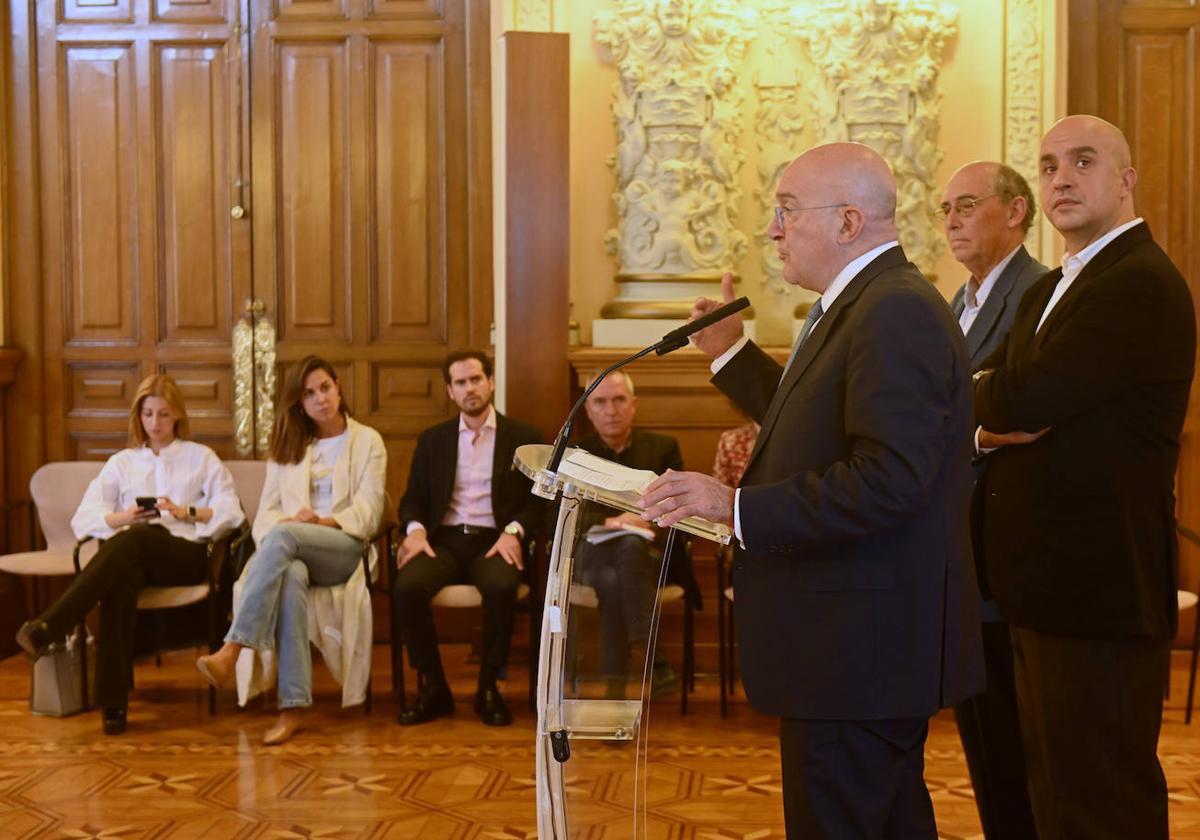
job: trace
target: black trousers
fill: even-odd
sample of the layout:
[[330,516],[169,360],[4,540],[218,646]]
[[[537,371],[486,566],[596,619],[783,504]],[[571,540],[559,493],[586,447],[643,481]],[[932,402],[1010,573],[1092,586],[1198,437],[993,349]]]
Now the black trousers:
[[96,655],[96,704],[102,708],[126,708],[133,658],[138,592],[144,586],[196,585],[207,579],[207,553],[205,545],[174,536],[161,526],[139,525],[119,532],[102,544],[93,558],[74,579],[66,592],[40,616],[55,638],[69,634],[96,604],[100,604],[100,621]]
[[1034,816],[1040,840],[1168,840],[1166,783],[1156,751],[1162,713],[1162,693],[1170,660],[1166,640],[1109,640],[1066,638],[1012,626],[1016,694]]
[[956,706],[954,712],[965,754],[985,840],[1038,840],[1029,795],[1018,715],[1013,668],[1013,653],[1008,624],[1003,622],[990,622],[982,624],[987,691]]
[[442,673],[437,637],[430,602],[442,587],[453,584],[470,584],[481,590],[483,611],[481,682],[489,682],[507,665],[515,617],[516,594],[523,572],[508,563],[498,554],[488,557],[484,556],[498,539],[499,531],[489,529],[478,533],[464,534],[461,529],[440,527],[434,531],[430,543],[437,557],[419,554],[400,569],[394,583],[393,604],[398,613],[396,617],[406,641],[411,666],[424,674],[440,677]]
[[781,723],[781,753],[786,831],[791,840],[936,840],[937,834],[931,800],[923,778],[923,748],[929,730],[926,718],[867,721],[816,721],[784,718]]

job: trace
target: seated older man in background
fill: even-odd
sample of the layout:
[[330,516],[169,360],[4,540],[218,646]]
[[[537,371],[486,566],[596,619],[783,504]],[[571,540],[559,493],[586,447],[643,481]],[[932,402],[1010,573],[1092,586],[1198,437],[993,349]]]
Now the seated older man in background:
[[[581,533],[597,525],[613,528],[630,528],[629,533],[594,545],[582,537],[576,555],[576,579],[596,590],[601,622],[601,669],[606,682],[606,696],[612,699],[624,698],[628,663],[631,659],[635,668],[645,663],[651,616],[657,592],[660,568],[654,542],[662,536],[635,514],[621,513],[596,505],[584,512]],[[578,443],[580,447],[595,455],[637,469],[651,470],[660,475],[668,469],[682,470],[682,458],[676,438],[633,427],[637,406],[633,381],[626,372],[619,371],[609,375],[589,397],[584,407],[595,431]],[[685,585],[690,597],[697,593],[684,550],[672,555],[672,578]],[[653,688],[662,690],[675,680],[664,658],[655,663]]]

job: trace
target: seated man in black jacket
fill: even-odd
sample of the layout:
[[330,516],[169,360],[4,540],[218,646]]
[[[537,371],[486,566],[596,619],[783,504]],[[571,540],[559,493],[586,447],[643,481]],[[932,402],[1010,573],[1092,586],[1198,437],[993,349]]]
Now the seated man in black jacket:
[[399,508],[399,519],[407,534],[400,548],[393,600],[409,653],[410,664],[421,673],[421,687],[416,702],[398,715],[401,725],[418,724],[453,711],[453,699],[442,669],[430,601],[444,585],[470,583],[481,591],[484,612],[482,654],[474,711],[486,725],[510,725],[512,717],[494,681],[507,664],[514,621],[516,597],[523,571],[523,542],[543,513],[542,502],[530,493],[532,483],[512,467],[514,450],[524,444],[541,442],[537,430],[497,413],[492,404],[494,381],[491,361],[482,351],[464,350],[449,354],[442,368],[448,394],[461,411],[456,417],[424,431],[418,439],[407,487]]
[[[617,699],[624,697],[628,661],[639,667],[645,662],[651,615],[657,593],[660,556],[646,535],[651,527],[638,516],[597,505],[586,508],[580,530],[584,535],[591,526],[632,527],[629,534],[592,545],[582,536],[577,549],[575,579],[597,590],[601,625],[601,669],[607,684],[606,697]],[[633,428],[637,405],[632,378],[622,370],[609,375],[589,397],[584,407],[595,431],[578,443],[580,447],[597,456],[636,469],[651,470],[656,473],[684,468],[676,438]],[[675,550],[672,559],[672,577],[689,589],[688,598],[695,592],[684,550]],[[665,687],[672,679],[668,665],[662,660],[655,663],[655,688]]]

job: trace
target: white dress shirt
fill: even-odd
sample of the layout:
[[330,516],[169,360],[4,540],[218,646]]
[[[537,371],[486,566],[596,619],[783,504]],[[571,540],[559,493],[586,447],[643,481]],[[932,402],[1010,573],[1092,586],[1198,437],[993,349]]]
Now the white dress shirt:
[[[896,239],[876,247],[853,260],[842,269],[821,295],[822,314],[813,325],[809,332],[810,335],[841,293],[858,274],[871,262],[886,251],[900,245]],[[714,360],[710,368],[714,375],[747,344],[748,338],[743,336],[732,347]],[[734,534],[744,549],[744,541],[742,537],[740,519],[740,487],[735,490],[734,509]]]
[[1118,226],[1091,243],[1075,255],[1065,254],[1062,265],[1062,277],[1056,286],[1041,316],[1035,333],[1040,330],[1051,312],[1064,295],[1087,264],[1095,255],[1118,236],[1143,221],[1142,216]]
[[211,508],[213,517],[207,522],[192,522],[176,519],[166,511],[153,523],[164,527],[174,536],[194,541],[219,536],[235,528],[245,520],[230,472],[211,449],[199,443],[177,438],[156,455],[149,446],[124,449],[111,456],[88,487],[82,500],[71,521],[72,530],[78,538],[90,536],[105,540],[118,532],[107,524],[105,515],[130,508],[139,496],[168,497],[175,505]]
[[964,290],[963,305],[963,310],[959,317],[959,324],[964,336],[968,333],[1001,274],[1022,246],[1019,244],[1002,259],[986,276],[982,282],[977,282],[973,275],[968,281]]

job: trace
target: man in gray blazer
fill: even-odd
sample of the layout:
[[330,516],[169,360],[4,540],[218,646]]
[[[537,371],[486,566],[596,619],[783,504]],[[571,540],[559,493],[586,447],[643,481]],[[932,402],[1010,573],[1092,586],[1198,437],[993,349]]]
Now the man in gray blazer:
[[[1037,211],[1030,186],[1019,173],[1002,163],[977,161],[960,167],[947,183],[938,213],[943,220],[949,246],[957,261],[971,273],[969,278],[952,299],[952,309],[966,337],[972,370],[976,370],[1009,333],[1022,294],[1048,270],[1029,255],[1023,243]],[[985,459],[976,462],[976,501],[973,505],[973,536],[977,573],[982,596],[983,635],[988,691],[959,704],[954,708],[986,840],[1032,840],[1037,837],[1029,800],[1015,696],[1012,649],[1008,629],[991,597],[984,571],[984,560],[974,514],[980,507],[978,494],[986,491]]]

